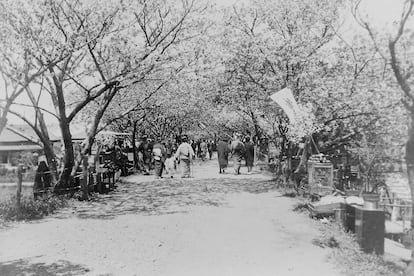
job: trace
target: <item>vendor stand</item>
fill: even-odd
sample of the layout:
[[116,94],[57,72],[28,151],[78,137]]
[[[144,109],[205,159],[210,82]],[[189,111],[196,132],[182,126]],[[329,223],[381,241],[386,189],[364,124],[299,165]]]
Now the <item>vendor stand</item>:
[[333,164],[322,155],[319,154],[311,157],[308,161],[307,166],[308,164],[308,174],[309,192],[312,194],[316,194],[321,196],[331,194],[335,190],[334,186],[333,177]]

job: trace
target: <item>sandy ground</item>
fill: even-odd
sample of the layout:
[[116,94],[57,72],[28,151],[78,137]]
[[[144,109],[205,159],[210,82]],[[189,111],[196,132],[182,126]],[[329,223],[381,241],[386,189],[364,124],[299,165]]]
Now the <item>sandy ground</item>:
[[279,196],[274,182],[259,172],[247,176],[243,167],[243,175],[218,174],[215,160],[201,164],[195,164],[193,178],[187,180],[171,179],[153,180],[153,176],[130,176],[124,179],[116,191],[90,202],[81,202],[49,218],[33,222],[17,223],[0,230],[0,275],[213,275],[339,275],[338,271],[327,260],[328,249],[323,249],[312,244],[312,239],[318,236],[318,231],[310,219],[291,210],[295,200]]

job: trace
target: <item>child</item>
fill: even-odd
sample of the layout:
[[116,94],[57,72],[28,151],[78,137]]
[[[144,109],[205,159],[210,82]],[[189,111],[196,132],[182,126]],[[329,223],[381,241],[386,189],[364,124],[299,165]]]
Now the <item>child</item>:
[[176,161],[174,156],[170,153],[166,155],[168,156],[167,157],[164,164],[165,166],[165,172],[167,176],[170,176],[170,178],[173,178],[176,168]]

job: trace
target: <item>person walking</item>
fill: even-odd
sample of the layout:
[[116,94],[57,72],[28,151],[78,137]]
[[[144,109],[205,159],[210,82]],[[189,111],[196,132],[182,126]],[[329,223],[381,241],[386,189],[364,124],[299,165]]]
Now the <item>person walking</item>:
[[203,162],[204,161],[205,161],[208,150],[208,146],[205,140],[206,139],[203,139],[200,144],[200,156]]
[[171,178],[173,178],[176,170],[176,160],[174,156],[170,153],[167,152],[167,157],[164,164],[165,166],[165,174]]
[[[195,151],[196,153],[197,145],[197,144],[195,140],[191,140],[191,142],[190,143],[194,153]],[[194,154],[193,159],[195,159],[195,155]]]
[[209,156],[210,161],[212,159],[213,149],[213,141],[208,141],[207,144]]
[[250,137],[248,135],[245,140],[245,160],[248,171],[248,174],[251,174],[254,161],[254,144],[250,141]]
[[161,138],[157,138],[155,143],[152,148],[154,149],[152,150],[154,162],[155,176],[156,179],[162,178],[162,174],[165,160],[166,152],[166,150],[164,146],[161,142]]
[[196,151],[195,151],[197,158],[201,158],[201,149],[200,144],[201,146],[201,141],[199,138],[196,143]]
[[149,174],[151,159],[152,148],[147,138],[147,136],[143,136],[142,139],[142,141],[138,148],[138,151],[142,157],[142,163],[144,174],[147,175]]
[[182,137],[182,142],[179,146],[175,154],[175,157],[178,161],[180,165],[181,171],[181,177],[184,178],[190,178],[190,172],[191,168],[190,167],[191,160],[192,160],[195,154],[192,148],[188,143],[188,139],[187,135]]
[[235,133],[233,142],[231,144],[231,156],[233,160],[234,170],[236,175],[239,175],[240,173],[241,161],[243,157],[244,153],[244,145],[242,141],[241,143],[240,137],[241,135],[237,133]]
[[219,167],[219,173],[225,173],[225,169],[228,165],[228,157],[230,150],[229,146],[227,142],[224,138],[221,138],[218,143],[217,147],[217,151]]

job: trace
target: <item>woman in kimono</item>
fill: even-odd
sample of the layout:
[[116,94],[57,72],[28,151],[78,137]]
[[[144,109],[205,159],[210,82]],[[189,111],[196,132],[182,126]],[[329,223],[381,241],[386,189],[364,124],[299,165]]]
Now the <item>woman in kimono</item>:
[[240,174],[241,162],[244,155],[244,151],[245,151],[244,145],[241,141],[240,139],[241,135],[237,133],[235,133],[233,142],[231,144],[231,156],[233,160],[234,170],[235,174],[238,175]]
[[185,136],[182,138],[182,142],[179,146],[175,154],[175,157],[178,161],[180,165],[181,169],[182,178],[190,178],[190,163],[194,156],[194,152],[190,144],[188,144],[188,138],[189,137]]

